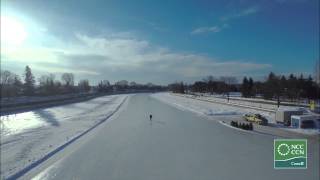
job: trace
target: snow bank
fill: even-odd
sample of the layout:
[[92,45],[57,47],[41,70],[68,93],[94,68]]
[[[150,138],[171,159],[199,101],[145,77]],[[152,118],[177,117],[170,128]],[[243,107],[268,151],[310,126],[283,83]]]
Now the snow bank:
[[209,102],[194,100],[196,99],[187,98],[170,94],[171,93],[155,93],[157,94],[152,94],[151,96],[157,99],[170,105],[172,105],[182,110],[186,110],[194,112],[201,115],[211,116],[234,115],[242,115],[248,113],[258,113],[264,115],[269,121],[270,122],[274,122],[274,113],[272,113],[244,108],[226,105],[213,103]]
[[105,119],[115,111],[128,95],[113,95],[96,98],[88,101],[60,106],[49,108],[40,109],[14,115],[0,116],[1,130],[1,142],[0,146],[1,150],[1,179],[9,176],[19,171],[29,165],[46,156],[50,152],[68,142],[75,137],[79,136]]

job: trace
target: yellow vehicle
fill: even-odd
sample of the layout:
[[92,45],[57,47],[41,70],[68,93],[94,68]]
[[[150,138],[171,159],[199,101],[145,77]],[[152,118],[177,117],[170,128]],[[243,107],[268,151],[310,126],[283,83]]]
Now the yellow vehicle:
[[268,120],[261,115],[259,114],[246,114],[243,116],[246,121],[255,123],[261,125],[266,125],[268,124]]

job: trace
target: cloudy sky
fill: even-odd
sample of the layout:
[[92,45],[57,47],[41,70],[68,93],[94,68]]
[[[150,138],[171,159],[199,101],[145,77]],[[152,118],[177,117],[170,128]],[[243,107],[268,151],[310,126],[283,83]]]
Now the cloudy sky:
[[65,72],[73,72],[77,79],[89,79],[93,84],[102,79],[107,79],[112,82],[123,79],[143,83],[150,82],[165,84],[180,80],[188,82],[199,80],[208,75],[221,76],[235,76],[239,78],[245,76],[252,76],[257,79],[262,78],[271,71],[282,74],[295,73],[311,74],[316,60],[319,56],[319,0],[215,0],[195,0],[191,1],[183,0],[163,0],[159,1],[141,0],[134,1],[130,0],[89,0],[57,0],[53,1],[33,0],[24,1],[14,0],[1,0],[1,70],[9,70],[21,75],[26,65],[30,66],[36,76],[43,74],[54,73],[58,75]]

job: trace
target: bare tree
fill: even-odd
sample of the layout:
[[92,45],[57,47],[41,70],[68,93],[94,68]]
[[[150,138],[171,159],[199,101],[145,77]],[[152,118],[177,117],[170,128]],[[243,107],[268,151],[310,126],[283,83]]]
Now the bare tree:
[[55,76],[54,74],[51,74],[47,75],[43,75],[38,79],[40,86],[40,90],[43,94],[48,95],[58,93],[56,89],[55,82]]
[[48,85],[52,83],[53,84],[55,79],[55,75],[54,74],[50,74],[48,75],[43,75],[38,79],[40,86],[44,86]]
[[38,78],[39,85],[41,86],[45,86],[47,84],[48,76],[46,75],[41,75],[40,78]]
[[89,92],[90,91],[90,87],[89,82],[88,80],[80,80],[78,84],[78,87],[81,92]]
[[17,96],[21,91],[22,85],[22,83],[19,76],[9,71],[8,71],[4,70],[6,71],[1,71],[0,85],[1,95],[3,97]]
[[126,80],[123,80],[119,81],[115,83],[117,86],[126,87],[128,86],[128,81]]
[[108,80],[104,80],[100,82],[105,86],[109,87],[110,86],[110,82]]
[[101,81],[98,85],[98,91],[101,92],[107,92],[111,91],[111,86],[109,81],[108,80],[105,80]]
[[137,83],[133,81],[128,84],[132,87],[133,87],[137,85]]
[[74,75],[71,73],[63,73],[61,77],[62,82],[65,86],[70,87],[70,86],[74,86]]
[[236,78],[237,77],[229,76],[221,76],[220,79],[220,81],[224,82],[229,85],[234,84],[236,84],[238,82]]
[[14,83],[15,76],[16,76],[15,74],[10,72],[11,71],[4,70],[6,71],[1,71],[1,75],[0,84],[3,85],[9,85]]
[[214,77],[215,76],[210,75],[203,79],[203,81],[207,83],[209,82],[213,82],[218,80]]
[[153,87],[155,85],[149,82],[145,85],[148,87]]

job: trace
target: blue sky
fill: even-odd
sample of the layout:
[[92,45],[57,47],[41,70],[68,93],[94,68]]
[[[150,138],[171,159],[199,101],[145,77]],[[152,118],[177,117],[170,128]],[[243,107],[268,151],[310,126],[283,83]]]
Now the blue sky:
[[149,82],[164,84],[179,80],[190,82],[201,79],[207,75],[220,76],[235,76],[241,78],[245,76],[252,76],[257,79],[262,79],[271,71],[281,74],[297,73],[312,74],[315,62],[319,57],[319,0],[233,0],[227,1],[217,0],[177,1],[173,0],[151,1],[123,1],[119,0],[83,1],[76,0],[62,1],[50,1],[32,0],[28,1],[4,0],[1,4],[1,18],[6,19],[1,21],[1,40],[1,67],[12,71],[21,74],[25,65],[30,65],[37,76],[50,73],[60,74],[64,72],[73,72],[78,79],[86,78],[95,83],[100,80],[107,79],[113,82],[122,79],[144,83]]

